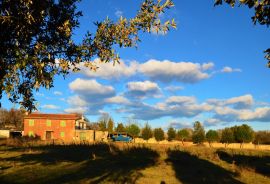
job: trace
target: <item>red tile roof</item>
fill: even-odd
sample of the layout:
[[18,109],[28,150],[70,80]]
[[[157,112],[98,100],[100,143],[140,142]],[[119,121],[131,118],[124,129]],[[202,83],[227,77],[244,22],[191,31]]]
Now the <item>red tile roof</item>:
[[53,119],[70,120],[76,120],[81,119],[81,116],[77,114],[48,114],[36,113],[32,113],[30,114],[29,114],[25,116],[24,115],[24,119]]

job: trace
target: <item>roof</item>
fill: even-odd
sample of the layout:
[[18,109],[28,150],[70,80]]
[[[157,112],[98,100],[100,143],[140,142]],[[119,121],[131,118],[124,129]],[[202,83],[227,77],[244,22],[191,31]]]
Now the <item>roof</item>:
[[70,120],[76,120],[81,119],[81,116],[77,114],[50,114],[36,113],[32,113],[30,114],[29,114],[25,116],[24,115],[24,119],[53,119]]

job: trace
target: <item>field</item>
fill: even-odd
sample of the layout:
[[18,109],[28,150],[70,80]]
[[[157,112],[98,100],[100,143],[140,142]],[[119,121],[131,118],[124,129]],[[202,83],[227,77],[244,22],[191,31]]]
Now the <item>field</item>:
[[0,183],[104,183],[143,183],[141,184],[154,183],[211,183],[270,183],[270,150],[210,148],[206,146],[187,146],[168,144],[148,144],[120,143],[108,144],[104,143],[94,144],[74,144],[70,145],[58,144],[39,144],[28,142],[18,146],[18,143],[10,144],[2,143],[0,146]]

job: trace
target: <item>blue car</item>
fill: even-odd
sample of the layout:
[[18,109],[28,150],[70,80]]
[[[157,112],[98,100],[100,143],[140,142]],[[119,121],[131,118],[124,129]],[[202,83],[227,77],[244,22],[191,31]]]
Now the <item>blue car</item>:
[[113,141],[129,142],[133,141],[132,140],[132,137],[131,137],[127,135],[119,134],[120,133],[116,134],[113,134],[110,136]]

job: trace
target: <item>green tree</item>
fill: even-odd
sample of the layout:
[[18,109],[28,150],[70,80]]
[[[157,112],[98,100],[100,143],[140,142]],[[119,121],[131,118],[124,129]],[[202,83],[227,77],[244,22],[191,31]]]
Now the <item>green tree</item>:
[[270,142],[270,131],[257,131],[259,132],[255,132],[255,137],[253,143],[257,145],[264,144],[268,144],[269,146]]
[[134,137],[138,137],[140,133],[140,127],[138,125],[134,124],[129,124],[131,125],[126,126],[126,129],[127,133],[128,133]]
[[147,140],[153,137],[153,133],[151,128],[149,124],[147,123],[146,123],[144,128],[142,130],[142,138],[145,140]]
[[213,130],[209,130],[206,134],[206,139],[208,142],[210,147],[212,147],[212,142],[215,142],[219,140],[219,136],[217,131]]
[[118,124],[115,130],[117,131],[115,132],[125,132],[126,130],[123,124],[124,123],[118,123]]
[[181,140],[183,145],[184,145],[184,140],[186,140],[190,135],[189,131],[186,129],[180,129],[182,130],[178,130],[177,133],[177,138]]
[[167,130],[168,141],[170,141],[174,140],[176,136],[176,132],[174,128],[173,127],[169,127],[168,132]]
[[155,128],[154,131],[154,136],[157,141],[161,141],[165,139],[164,132],[162,128]]
[[103,21],[94,23],[97,26],[96,33],[87,32],[80,43],[73,41],[74,30],[80,26],[79,18],[82,16],[82,12],[78,11],[77,7],[80,0],[36,0],[32,1],[16,0],[2,0],[0,4],[0,41],[1,45],[0,52],[0,99],[4,91],[8,95],[11,102],[19,103],[28,110],[32,110],[36,108],[33,92],[37,90],[41,87],[52,88],[55,75],[65,76],[71,71],[75,72],[79,70],[79,64],[82,64],[91,70],[95,70],[99,67],[95,63],[91,62],[93,57],[98,57],[103,62],[119,62],[119,57],[113,48],[120,47],[136,47],[139,40],[139,32],[149,32],[153,29],[158,32],[167,32],[170,27],[176,27],[174,20],[161,22],[159,16],[174,5],[171,0],[167,0],[163,3],[155,0],[144,0],[139,10],[134,18],[128,19],[124,17],[120,17],[118,21],[114,22],[108,18]]
[[103,131],[107,131],[108,129],[107,128],[107,124],[105,120],[101,120],[98,122],[99,128],[99,130]]
[[108,123],[107,128],[109,133],[113,132],[114,127],[114,123],[111,117],[108,121]]
[[[270,4],[269,0],[215,0],[215,7],[216,5],[220,5],[224,2],[228,4],[232,7],[233,7],[237,4],[246,6],[251,9],[254,9],[254,16],[251,17],[253,24],[255,25],[258,23],[262,25],[266,25],[268,28],[270,24],[270,12],[269,8]],[[264,51],[266,54],[265,58],[268,60],[268,66],[270,69],[270,48]]]
[[194,127],[194,129],[192,137],[193,143],[198,144],[202,144],[205,138],[205,133],[204,128],[199,121],[196,121],[194,124],[193,129]]
[[240,126],[237,126],[235,132],[234,131],[235,135],[234,136],[236,141],[240,143],[240,148],[242,148],[243,147],[243,143],[248,143],[253,141],[254,137],[254,133],[253,129],[249,126],[245,124],[244,124]]
[[229,144],[234,142],[235,141],[234,134],[233,130],[230,128],[224,128],[226,129],[222,130],[221,139],[220,141],[225,144],[225,146],[226,148]]

